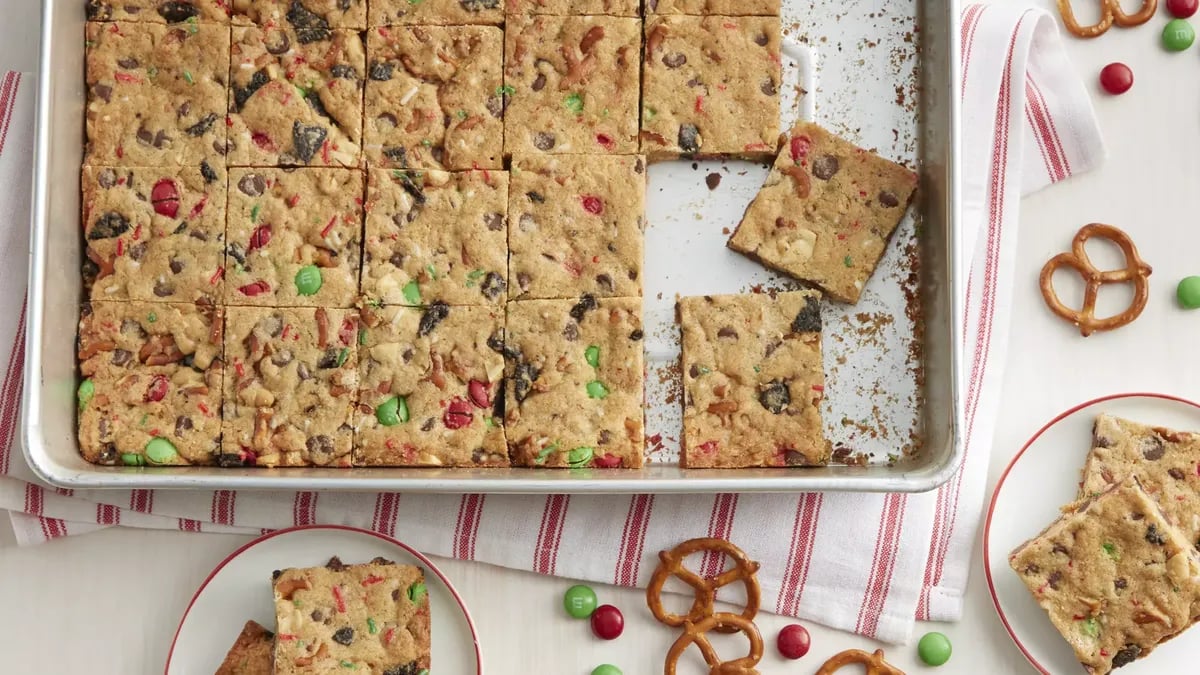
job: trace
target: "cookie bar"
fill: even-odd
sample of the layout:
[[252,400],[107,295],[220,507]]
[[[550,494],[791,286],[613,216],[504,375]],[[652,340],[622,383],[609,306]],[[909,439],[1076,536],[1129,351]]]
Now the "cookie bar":
[[753,295],[688,297],[678,301],[682,328],[682,366],[685,391],[681,464],[690,468],[821,466],[829,462],[830,450],[824,434],[820,408],[824,390],[824,374],[822,356],[820,294],[814,291]]
[[643,412],[643,335],[640,298],[599,298],[587,294],[578,300],[532,300],[509,303],[505,339],[506,373],[506,434],[513,466],[566,468],[640,468],[643,464],[644,435]]
[[631,17],[639,16],[639,0],[504,0],[506,13],[515,15],[536,14],[565,16],[576,15],[597,15]]
[[221,363],[223,318],[221,308],[182,303],[98,302],[83,305],[78,336],[78,356],[83,382],[78,386],[79,442],[83,458],[97,464],[152,465],[213,464],[219,451],[221,435]]
[[363,83],[365,76],[365,49],[358,33],[341,29],[325,31],[310,40],[285,24],[267,28],[233,27],[232,40],[228,128],[230,150],[227,158],[230,166],[278,166],[282,165],[357,166],[360,161]]
[[272,663],[274,644],[274,633],[252,620],[248,620],[230,650],[214,675],[273,675]]
[[205,23],[228,24],[230,20],[229,0],[85,0],[85,6],[87,21],[112,21],[168,24],[187,23]]
[[85,164],[133,166],[197,166],[204,160],[217,167],[214,155],[225,155],[227,138],[224,120],[230,44],[228,27],[201,23],[171,25],[119,22],[105,23],[89,22],[86,27],[86,73],[87,92]]
[[429,672],[431,652],[430,633],[430,599],[422,570],[416,566],[400,565],[379,557],[365,564],[345,565],[335,556],[323,567],[285,569],[274,573],[273,582],[277,628],[274,658],[276,675],[312,675],[323,673],[356,671],[382,674],[417,675]]
[[856,303],[886,248],[889,238],[902,220],[917,188],[917,175],[909,169],[856,146],[811,123],[800,123],[781,139],[779,154],[763,188],[751,203],[728,246],[776,270],[818,286],[833,298],[846,303]]
[[295,30],[306,42],[324,39],[331,29],[363,30],[366,26],[367,10],[367,0],[222,0],[232,3],[233,23],[237,25],[256,25],[261,27],[288,26]]
[[1102,675],[1149,654],[1156,646],[1192,625],[1200,609],[1200,560],[1190,541],[1168,522],[1153,500],[1133,477],[1115,485],[1060,517],[1043,532],[1011,553],[1008,561],[1090,674]]
[[503,429],[503,308],[453,307],[439,303],[423,309],[403,307],[363,308],[360,340],[359,390],[355,429],[355,466],[507,466],[509,462]]
[[645,0],[646,14],[664,14],[743,16],[779,16],[781,11],[781,0]]
[[83,280],[92,300],[203,301],[214,305],[223,292],[220,270],[224,262],[226,175],[223,161],[216,157],[213,164],[203,160],[198,166],[147,168],[84,166],[82,172],[83,222],[86,251]]
[[1093,445],[1085,464],[1079,495],[1081,499],[1107,490],[1111,485],[1135,475],[1144,489],[1157,500],[1166,516],[1194,543],[1200,543],[1200,475],[1196,472],[1200,463],[1200,434],[1178,431],[1146,425],[1101,413],[1095,420],[1093,431]]
[[504,153],[631,154],[637,153],[637,99],[639,88],[640,21],[632,18],[593,16],[537,16],[509,16],[505,39],[505,90],[509,96],[505,114]]
[[689,156],[729,156],[760,160],[774,155],[779,131],[781,77],[780,24],[779,17],[661,16],[646,20],[642,96],[641,151],[653,161]]
[[640,156],[533,155],[513,157],[509,199],[510,299],[573,298],[589,293],[598,297],[641,297],[644,241],[645,163]]
[[228,307],[225,337],[225,393],[221,465],[295,466],[350,466],[352,438],[351,416],[357,383],[358,312],[338,309]]
[[382,167],[444,170],[501,169],[504,104],[501,63],[503,48],[503,31],[492,26],[401,26],[373,28],[368,33],[368,80],[366,84],[365,129],[365,153],[369,165]]
[[415,3],[410,0],[372,0],[369,9],[369,26],[374,27],[400,25],[501,25],[504,21],[504,11],[501,5],[502,0],[425,0]]
[[502,304],[506,298],[508,282],[507,209],[509,174],[502,171],[478,171],[460,172],[387,170],[371,169],[369,176],[365,251],[366,259],[362,276],[362,293],[369,301],[412,306],[427,305],[436,301],[452,305]]
[[230,305],[351,307],[356,300],[358,283],[364,174],[358,170],[310,168],[292,170],[235,168],[230,170],[225,298]]

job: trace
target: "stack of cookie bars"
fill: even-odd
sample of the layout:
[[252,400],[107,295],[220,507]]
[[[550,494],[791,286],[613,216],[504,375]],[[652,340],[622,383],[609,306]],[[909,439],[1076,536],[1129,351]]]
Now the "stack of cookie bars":
[[87,146],[82,173],[86,289],[79,334],[81,451],[92,463],[129,465],[641,467],[644,447],[642,321],[645,155],[655,160],[698,155],[762,159],[774,155],[779,130],[780,36],[778,0],[626,0],[87,0]]

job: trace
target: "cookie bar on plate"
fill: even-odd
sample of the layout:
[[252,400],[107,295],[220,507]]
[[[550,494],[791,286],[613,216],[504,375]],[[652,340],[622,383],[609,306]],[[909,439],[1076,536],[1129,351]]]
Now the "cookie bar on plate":
[[277,628],[275,647],[275,675],[311,675],[336,672],[365,672],[382,674],[427,675],[430,664],[430,601],[422,569],[377,558],[366,564],[345,565],[335,556],[323,567],[285,569],[274,573],[273,580]]
[[744,16],[780,16],[781,0],[645,0],[646,14],[666,14]]
[[221,397],[222,309],[182,303],[96,302],[83,305],[79,329],[78,356],[83,380],[78,389],[80,451],[88,461],[101,464],[148,465],[212,464],[218,457],[221,435]]
[[288,26],[294,29],[305,42],[323,39],[330,29],[362,30],[366,26],[367,0],[223,0],[232,4],[233,16],[232,21],[235,25]]
[[511,15],[528,14],[539,14],[564,16],[577,15],[597,15],[635,17],[639,15],[639,0],[503,0],[506,12]]
[[228,0],[86,0],[85,6],[87,19],[91,21],[117,21],[168,24],[185,23],[207,23],[226,24],[230,22]]
[[916,191],[918,175],[903,166],[858,147],[811,123],[802,122],[781,138],[779,154],[763,188],[755,198],[729,242],[729,247],[781,272],[817,286],[838,301],[856,303],[885,250],[890,237],[903,218]]
[[500,25],[504,22],[504,10],[501,4],[502,0],[425,0],[417,2],[410,0],[372,0],[369,7],[369,26],[374,27],[410,24],[415,25]]
[[504,437],[502,411],[504,310],[500,307],[452,307],[438,302],[423,309],[404,307],[364,308],[361,313],[363,328],[359,338],[359,387],[355,431],[355,465],[394,466],[507,466],[509,462]]
[[782,71],[780,49],[780,22],[778,17],[662,16],[646,19],[642,96],[641,151],[652,161],[675,159],[682,156],[732,156],[759,160],[774,156],[780,128],[780,94]]
[[506,434],[513,466],[566,468],[640,468],[643,463],[644,434],[643,413],[643,350],[642,307],[640,298],[599,298],[587,294],[578,300],[530,300],[509,303],[504,350],[506,359]]
[[252,620],[248,620],[244,626],[215,675],[272,675],[273,671],[272,665],[274,645],[274,633]]
[[1171,524],[1135,478],[1128,478],[1065,513],[1038,536],[1014,550],[1008,561],[1090,674],[1102,675],[1149,654],[1157,645],[1191,626],[1200,611],[1200,561],[1191,541]]
[[682,365],[684,385],[682,464],[690,468],[817,466],[827,464],[831,453],[824,435],[820,407],[825,390],[821,343],[820,293],[812,291],[756,295],[687,297],[678,302],[682,329]]

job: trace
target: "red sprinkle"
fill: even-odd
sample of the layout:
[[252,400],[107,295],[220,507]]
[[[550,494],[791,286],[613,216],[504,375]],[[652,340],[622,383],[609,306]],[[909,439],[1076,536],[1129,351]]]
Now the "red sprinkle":
[[394,638],[395,628],[388,628],[385,632],[383,636],[383,640],[384,644],[390,644]]
[[122,72],[115,72],[115,79],[120,82],[131,83],[141,83],[141,79],[135,76]]
[[259,280],[259,281],[239,287],[238,291],[247,296],[252,297],[271,291],[269,284],[266,281]]
[[295,194],[288,198],[286,203],[290,207],[295,207],[299,202],[301,198],[300,194]]
[[136,241],[140,240],[142,232],[142,225],[140,224],[136,226],[132,235],[133,240]]
[[152,379],[148,387],[144,396],[145,402],[155,402],[163,400],[168,392],[169,386],[169,380],[165,375],[157,374]]
[[600,133],[596,135],[596,142],[606,149],[611,150],[615,148],[615,141],[610,136]]
[[702,443],[698,448],[702,452],[707,454],[710,453],[715,453],[719,448],[719,442],[715,440]]
[[322,151],[321,149],[323,163],[324,162],[327,166],[330,162],[329,149],[329,142],[325,141],[322,145]]
[[460,397],[456,397],[451,400],[443,417],[443,423],[449,429],[454,430],[462,428],[469,425],[473,419],[473,412],[468,401]]
[[123,243],[123,239],[118,238],[116,249],[116,254],[118,257],[123,255],[124,248]]
[[270,137],[263,133],[259,132],[254,132],[252,135],[252,141],[260,148],[266,151],[273,152],[276,150]]
[[170,179],[164,178],[157,181],[151,190],[151,202],[156,213],[171,218],[177,217],[179,205],[179,193],[174,181]]
[[219,266],[209,280],[210,285],[215,285],[223,276],[225,271],[223,266]]
[[188,218],[194,218],[200,215],[205,207],[209,196],[207,193],[201,199],[192,209],[189,214]]
[[293,634],[276,634],[276,638],[280,640],[289,641],[297,639],[297,636]]
[[244,365],[240,360],[235,360],[235,370],[239,378],[244,377],[245,373]]
[[811,139],[804,135],[793,137],[790,142],[790,154],[794,162],[807,157],[811,144]]
[[124,155],[123,146],[118,146],[116,149],[116,156],[119,158],[123,158]]
[[272,235],[272,227],[269,223],[256,227],[250,237],[247,249],[248,253],[264,247],[270,242]]
[[824,392],[824,388],[825,389],[823,385],[812,385],[812,390],[819,392]]
[[333,216],[327,224],[321,231],[320,236],[325,239],[332,230],[335,225],[337,220],[337,216]]
[[332,592],[339,612],[344,613],[346,612],[346,607],[344,599],[341,592],[340,586],[336,585],[332,587]]
[[604,209],[603,201],[599,197],[591,195],[586,195],[582,197],[582,205],[585,211],[594,215],[599,215],[603,213]]
[[374,575],[370,575],[361,581],[361,585],[365,587],[384,581],[384,578],[379,576]]
[[695,112],[699,113],[703,113],[704,96],[698,94],[695,101]]
[[468,385],[468,394],[473,404],[482,409],[486,409],[491,405],[490,396],[490,384],[477,380],[471,380]]

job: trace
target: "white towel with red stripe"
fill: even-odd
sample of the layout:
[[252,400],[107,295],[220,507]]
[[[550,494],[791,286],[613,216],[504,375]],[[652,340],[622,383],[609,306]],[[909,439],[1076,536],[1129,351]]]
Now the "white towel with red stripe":
[[[1006,3],[966,8],[962,16],[964,129],[962,234],[971,252],[965,314],[965,466],[945,487],[924,495],[825,494],[680,496],[542,496],[265,493],[226,491],[68,491],[38,485],[14,446],[22,356],[23,296],[32,127],[32,81],[10,73],[0,89],[0,213],[14,215],[0,227],[0,316],[14,318],[0,327],[0,371],[5,374],[0,405],[0,506],[10,510],[19,542],[29,544],[115,525],[203,532],[258,532],[300,524],[339,523],[369,528],[400,538],[425,552],[598,582],[635,586],[647,582],[656,562],[656,552],[698,535],[731,539],[762,563],[763,608],[892,642],[907,641],[917,619],[958,619],[983,498],[1006,346],[1019,196],[1096,166],[1103,149],[1087,93],[1067,62],[1053,18],[1043,11]],[[705,573],[715,573],[719,560],[702,560]]]

